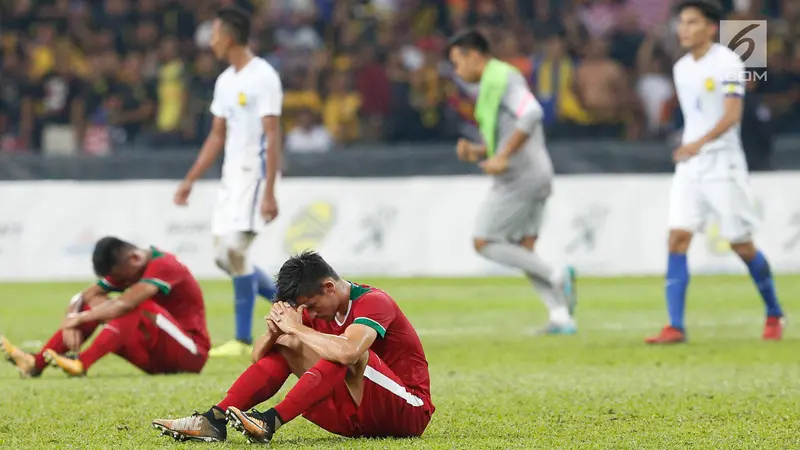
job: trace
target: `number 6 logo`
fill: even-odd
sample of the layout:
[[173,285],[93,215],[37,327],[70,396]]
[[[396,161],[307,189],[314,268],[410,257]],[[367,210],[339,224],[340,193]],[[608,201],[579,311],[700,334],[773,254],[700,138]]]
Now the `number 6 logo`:
[[741,55],[742,61],[747,61],[756,49],[756,43],[752,38],[746,37],[748,33],[760,26],[760,24],[750,24],[744,28],[732,37],[727,46],[733,51],[734,51],[742,45],[747,43],[747,49]]

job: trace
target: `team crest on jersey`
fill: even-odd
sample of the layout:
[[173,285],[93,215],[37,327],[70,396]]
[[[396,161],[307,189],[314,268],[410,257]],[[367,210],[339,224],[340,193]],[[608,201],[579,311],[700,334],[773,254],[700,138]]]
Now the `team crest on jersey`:
[[238,95],[238,102],[240,106],[246,106],[247,104],[247,99],[245,94],[240,92]]
[[711,78],[707,78],[705,81],[705,87],[707,91],[711,92],[715,90],[715,83],[713,79]]

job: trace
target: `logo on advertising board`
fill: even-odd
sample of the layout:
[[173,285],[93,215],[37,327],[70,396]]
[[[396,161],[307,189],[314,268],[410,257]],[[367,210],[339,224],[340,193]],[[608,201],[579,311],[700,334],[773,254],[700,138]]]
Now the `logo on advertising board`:
[[361,231],[362,238],[355,244],[354,251],[357,254],[361,254],[370,249],[378,251],[383,249],[387,234],[394,222],[397,215],[396,208],[385,206],[379,206],[373,211],[364,216],[361,221],[362,233]]
[[315,250],[319,248],[328,236],[336,221],[337,215],[336,207],[332,203],[325,201],[315,201],[302,208],[292,219],[286,231],[284,241],[284,250],[289,254],[294,254],[299,253],[305,250]]
[[98,239],[96,234],[90,230],[85,229],[72,239],[68,245],[64,247],[64,253],[71,256],[87,256],[92,254],[95,245]]
[[171,222],[166,225],[166,234],[168,237],[169,243],[173,246],[175,254],[184,256],[190,254],[194,254],[198,252],[201,244],[198,239],[206,239],[210,234],[210,224],[206,221],[189,221],[185,222]]
[[22,236],[24,228],[21,222],[0,222],[0,255],[4,253],[4,248],[3,243],[6,242],[10,243],[18,240]]
[[588,253],[592,253],[596,246],[598,236],[604,226],[610,211],[606,205],[594,203],[589,205],[580,213],[571,220],[574,231],[574,236],[566,246],[565,249],[567,253],[572,254],[582,249]]

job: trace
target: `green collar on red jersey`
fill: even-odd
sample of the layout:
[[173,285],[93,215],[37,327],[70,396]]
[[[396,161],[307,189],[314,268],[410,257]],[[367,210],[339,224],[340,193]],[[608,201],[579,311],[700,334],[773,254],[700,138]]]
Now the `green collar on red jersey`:
[[151,255],[152,259],[153,259],[159,258],[164,256],[166,255],[154,246],[150,246],[151,251]]
[[350,293],[350,300],[353,301],[357,300],[365,294],[371,291],[373,289],[351,282],[349,282],[351,286]]

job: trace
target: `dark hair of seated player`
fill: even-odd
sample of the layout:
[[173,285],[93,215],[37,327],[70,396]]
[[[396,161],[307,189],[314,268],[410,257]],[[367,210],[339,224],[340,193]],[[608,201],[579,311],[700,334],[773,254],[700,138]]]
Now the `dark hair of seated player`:
[[276,284],[277,292],[277,298],[294,306],[298,297],[309,297],[322,293],[322,281],[329,278],[335,280],[340,280],[339,274],[317,253],[312,251],[306,251],[288,259],[279,270]]

